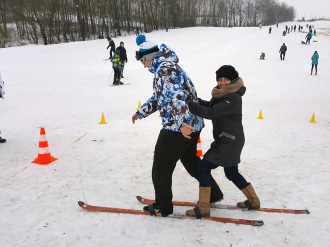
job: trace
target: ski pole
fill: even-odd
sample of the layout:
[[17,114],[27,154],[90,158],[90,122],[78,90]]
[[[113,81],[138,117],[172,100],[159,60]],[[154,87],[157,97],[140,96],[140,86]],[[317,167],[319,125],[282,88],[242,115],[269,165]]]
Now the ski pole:
[[111,78],[112,77],[113,71],[112,69],[112,71],[109,78],[109,83]]

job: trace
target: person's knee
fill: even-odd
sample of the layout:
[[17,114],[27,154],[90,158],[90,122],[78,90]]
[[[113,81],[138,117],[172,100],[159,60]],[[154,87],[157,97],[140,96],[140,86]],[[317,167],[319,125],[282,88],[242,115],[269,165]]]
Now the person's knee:
[[224,170],[226,178],[230,181],[236,180],[235,179],[238,175],[239,177],[238,169],[236,169],[229,167],[231,168],[225,168]]

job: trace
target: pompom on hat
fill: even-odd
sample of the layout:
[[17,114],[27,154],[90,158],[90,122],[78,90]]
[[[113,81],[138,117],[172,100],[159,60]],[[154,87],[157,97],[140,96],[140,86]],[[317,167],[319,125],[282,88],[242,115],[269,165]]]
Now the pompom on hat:
[[216,72],[216,81],[218,81],[218,79],[223,77],[227,78],[231,81],[232,81],[238,77],[239,75],[238,73],[233,66],[229,65],[222,65]]
[[139,51],[136,51],[136,59],[139,60],[153,60],[153,59],[157,54],[159,50],[158,45],[152,42],[146,40],[146,39],[145,35],[141,34],[136,37],[136,44],[140,47]]

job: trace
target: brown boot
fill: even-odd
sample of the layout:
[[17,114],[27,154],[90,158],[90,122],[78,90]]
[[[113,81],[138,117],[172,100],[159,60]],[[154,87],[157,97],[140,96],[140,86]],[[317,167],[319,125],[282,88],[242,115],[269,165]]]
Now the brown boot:
[[197,217],[195,218],[200,219],[203,217],[210,217],[210,201],[211,187],[199,187],[199,200],[196,207],[194,209],[188,210],[186,211],[186,215],[190,216],[191,217]]
[[258,197],[255,192],[253,187],[252,184],[249,184],[248,186],[241,190],[245,196],[249,199],[243,202],[239,202],[238,201],[237,206],[243,208],[248,208],[249,210],[256,209],[260,209],[260,201]]

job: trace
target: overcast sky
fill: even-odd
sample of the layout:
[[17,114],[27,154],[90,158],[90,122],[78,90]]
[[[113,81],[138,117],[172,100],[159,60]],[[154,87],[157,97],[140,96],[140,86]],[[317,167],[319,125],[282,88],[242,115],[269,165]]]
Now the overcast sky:
[[301,19],[303,15],[304,17],[305,15],[305,19],[309,19],[315,17],[320,18],[318,17],[323,17],[327,18],[330,17],[330,0],[280,0],[280,2],[286,2],[289,6],[293,6],[295,9],[297,14],[296,19]]

